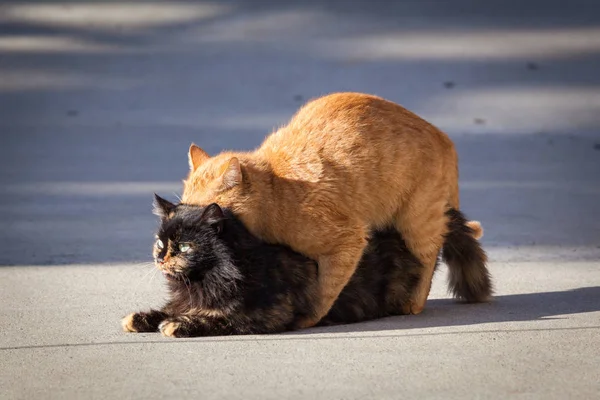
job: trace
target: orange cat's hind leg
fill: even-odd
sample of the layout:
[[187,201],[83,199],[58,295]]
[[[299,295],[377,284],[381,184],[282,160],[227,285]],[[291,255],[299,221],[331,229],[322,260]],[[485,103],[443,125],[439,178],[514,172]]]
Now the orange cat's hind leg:
[[319,297],[314,304],[315,310],[315,314],[312,318],[308,318],[297,323],[297,328],[307,328],[316,325],[329,311],[345,286],[349,281],[356,269],[367,244],[365,229],[357,229],[352,231],[352,235],[344,237],[343,241],[340,241],[336,244],[334,253],[321,256],[317,258],[318,268]]
[[445,214],[445,203],[437,199],[436,202],[426,201],[431,199],[423,199],[423,201],[413,201],[404,208],[396,219],[396,227],[402,234],[408,248],[420,261],[423,266],[421,277],[419,283],[411,296],[410,303],[404,306],[403,313],[408,314],[420,314],[424,308],[430,291],[433,276],[439,255],[444,242],[444,236],[447,232],[447,218]]

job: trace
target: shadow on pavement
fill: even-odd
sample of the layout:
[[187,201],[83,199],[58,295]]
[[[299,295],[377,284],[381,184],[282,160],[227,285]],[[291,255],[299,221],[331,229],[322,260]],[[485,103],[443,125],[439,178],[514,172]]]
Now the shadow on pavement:
[[566,315],[600,311],[600,286],[563,291],[522,294],[504,295],[495,297],[493,302],[485,304],[462,304],[450,299],[429,300],[426,309],[421,315],[413,316],[399,316],[350,325],[343,325],[319,328],[295,332],[289,334],[301,334],[355,332],[368,332],[375,331],[421,329],[426,328],[477,325],[491,323],[532,321],[567,318]]

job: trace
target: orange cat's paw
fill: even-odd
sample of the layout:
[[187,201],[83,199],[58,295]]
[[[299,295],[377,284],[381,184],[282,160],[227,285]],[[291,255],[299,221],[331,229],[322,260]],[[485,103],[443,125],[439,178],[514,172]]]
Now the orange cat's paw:
[[319,319],[314,317],[305,317],[298,320],[295,325],[296,329],[304,329],[314,327],[319,321]]
[[403,315],[415,315],[419,314],[423,311],[424,307],[413,302],[409,302],[404,304],[403,304],[401,308],[402,311],[401,311]]
[[166,337],[181,337],[182,329],[182,323],[175,320],[165,320],[160,324],[158,328],[162,335]]
[[420,304],[411,301],[410,304],[410,312],[406,314],[409,314],[416,315],[421,313],[422,312],[424,308],[424,304]]

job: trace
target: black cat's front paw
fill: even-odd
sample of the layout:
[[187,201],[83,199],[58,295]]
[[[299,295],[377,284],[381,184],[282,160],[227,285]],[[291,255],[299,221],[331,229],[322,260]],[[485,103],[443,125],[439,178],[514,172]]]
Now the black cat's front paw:
[[132,313],[122,319],[121,323],[122,327],[125,332],[157,332],[160,321],[163,317],[160,313],[154,312],[139,312],[137,313]]
[[189,331],[186,326],[186,322],[179,320],[176,318],[170,318],[170,319],[163,320],[158,327],[158,329],[164,337],[190,337]]

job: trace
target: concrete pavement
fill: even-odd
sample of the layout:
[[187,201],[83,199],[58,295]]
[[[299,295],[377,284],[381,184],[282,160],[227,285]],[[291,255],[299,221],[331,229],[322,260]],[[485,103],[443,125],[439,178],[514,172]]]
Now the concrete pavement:
[[[600,7],[592,2],[531,1],[511,4],[452,0],[445,2],[310,1],[34,2],[1,3],[0,9],[0,399],[59,398],[341,398],[597,398],[600,391],[600,76]],[[437,273],[427,310],[421,315],[271,336],[168,340],[156,334],[131,335],[120,332],[119,319],[127,313],[161,303],[163,282],[148,263],[155,219],[151,212],[152,191],[174,199],[187,168],[186,150],[192,140],[213,153],[225,149],[251,149],[308,98],[338,90],[366,91],[397,101],[435,123],[454,138],[460,154],[462,207],[468,216],[482,221],[498,296],[491,305],[460,305],[447,298],[444,267]]]

